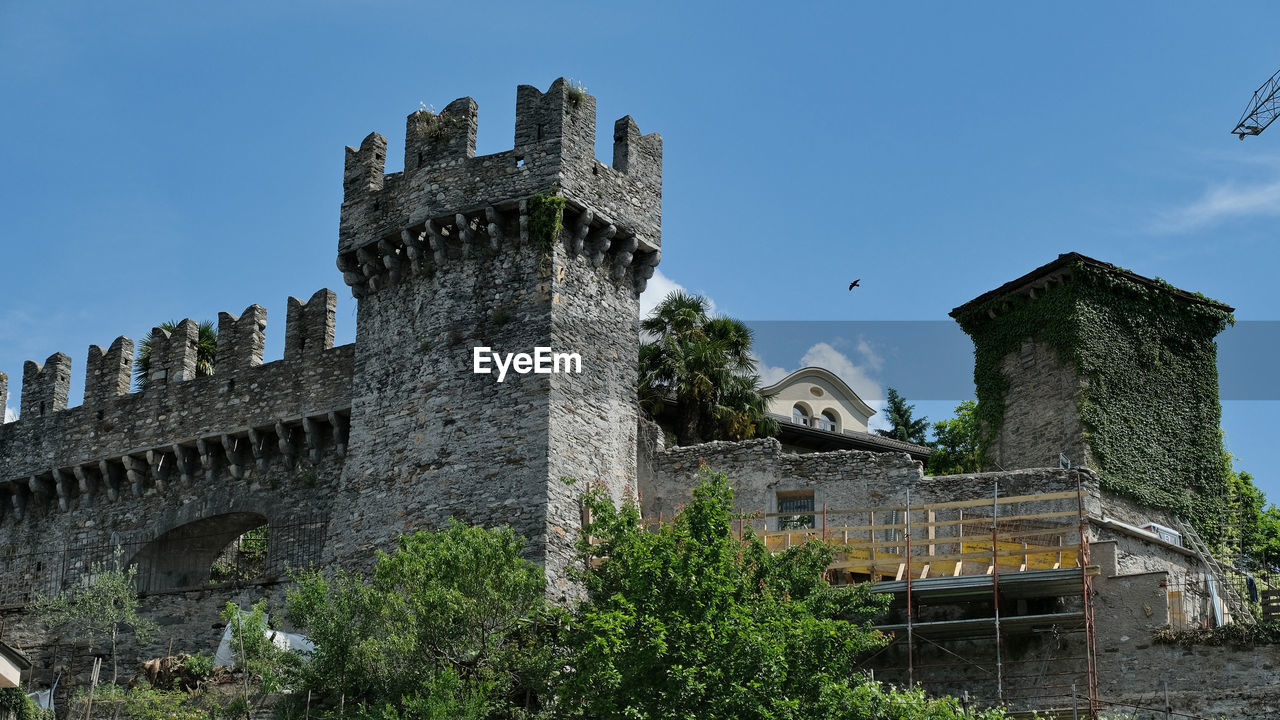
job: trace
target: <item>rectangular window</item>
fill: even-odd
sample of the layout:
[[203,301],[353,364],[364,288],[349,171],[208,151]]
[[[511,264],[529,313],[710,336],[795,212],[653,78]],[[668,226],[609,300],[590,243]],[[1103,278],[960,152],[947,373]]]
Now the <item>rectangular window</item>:
[[779,513],[789,513],[778,518],[778,525],[780,530],[804,529],[814,529],[814,492],[810,491],[785,491],[777,493],[777,505]]

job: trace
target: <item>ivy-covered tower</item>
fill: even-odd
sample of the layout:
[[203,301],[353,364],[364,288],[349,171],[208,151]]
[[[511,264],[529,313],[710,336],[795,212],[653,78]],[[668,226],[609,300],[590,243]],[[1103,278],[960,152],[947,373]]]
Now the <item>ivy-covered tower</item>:
[[975,343],[975,377],[988,466],[1006,469],[1057,466],[1061,453],[1074,465],[1098,470],[1105,488],[1154,507],[1166,508],[1205,527],[1213,527],[1225,504],[1226,476],[1222,451],[1215,336],[1233,321],[1231,307],[1151,278],[1075,253],[1067,253],[1027,274],[954,309],[951,313]]
[[[490,526],[509,524],[530,542],[532,558],[545,564],[553,595],[570,587],[565,578],[581,522],[578,499],[588,483],[603,485],[616,499],[634,491],[637,417],[638,296],[660,260],[662,140],[658,134],[642,135],[629,115],[614,124],[612,165],[596,161],[596,98],[560,78],[545,93],[529,85],[517,89],[514,148],[476,157],[477,105],[471,98],[456,99],[438,113],[419,111],[407,116],[403,172],[385,173],[387,140],[375,132],[347,153],[337,263],[359,304],[348,459],[342,477],[351,502],[330,533],[343,538],[334,560],[369,560],[369,547],[383,546],[398,533],[441,527],[449,517]],[[514,364],[500,377],[493,356],[534,355],[545,347],[543,367]]]

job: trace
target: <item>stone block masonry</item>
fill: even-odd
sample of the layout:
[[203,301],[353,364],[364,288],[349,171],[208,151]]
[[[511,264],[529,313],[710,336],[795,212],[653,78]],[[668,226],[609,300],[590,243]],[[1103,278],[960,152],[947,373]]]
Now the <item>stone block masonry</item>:
[[[595,160],[595,98],[559,79],[544,93],[528,85],[518,88],[514,150],[475,157],[476,103],[467,97],[448,104],[439,115],[419,111],[408,116],[404,171],[385,174],[386,141],[375,133],[348,151],[337,263],[359,304],[350,454],[342,480],[351,500],[333,526],[335,562],[368,562],[370,548],[385,546],[396,533],[439,527],[449,516],[486,525],[509,524],[531,541],[531,557],[545,564],[553,598],[574,593],[566,578],[581,517],[577,497],[583,487],[561,479],[603,484],[618,499],[635,490],[638,297],[661,257],[661,137],[641,135],[630,117],[616,123],[613,168]],[[537,347],[581,355],[581,373],[507,375],[504,381],[471,371],[476,346],[500,353],[530,352]]]
[[[254,304],[238,315],[220,312],[217,360],[212,377],[197,377],[197,322],[185,320],[172,330],[153,329],[146,391],[129,392],[135,345],[128,337],[89,350],[83,404],[67,409],[71,358],[61,353],[23,368],[20,421],[0,426],[0,605],[21,606],[33,593],[64,588],[117,543],[142,567],[148,592],[181,591],[208,581],[208,563],[236,536],[263,523],[272,527],[269,555],[275,578],[297,557],[286,557],[295,527],[323,527],[318,551],[300,560],[364,568],[401,533],[440,527],[450,516],[487,525],[510,523],[531,542],[530,556],[545,563],[554,596],[571,594],[566,572],[580,520],[576,489],[561,478],[605,484],[617,499],[635,491],[638,296],[661,257],[661,136],[642,135],[629,117],[615,124],[613,168],[594,160],[595,98],[559,79],[545,93],[526,85],[518,89],[515,147],[506,153],[475,157],[477,106],[464,97],[437,115],[420,111],[409,116],[404,171],[385,174],[386,142],[375,133],[347,154],[337,263],[359,304],[356,344],[333,348],[336,293],[323,289],[306,301],[289,298],[283,360],[262,364],[267,311]],[[483,344],[501,352],[527,352],[538,346],[581,355],[581,373],[513,376],[500,384],[470,371],[470,349]],[[541,199],[555,216],[530,219],[530,206]]]

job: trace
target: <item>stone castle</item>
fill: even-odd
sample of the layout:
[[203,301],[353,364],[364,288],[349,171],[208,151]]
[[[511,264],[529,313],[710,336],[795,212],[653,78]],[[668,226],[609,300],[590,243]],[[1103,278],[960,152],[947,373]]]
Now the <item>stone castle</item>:
[[[906,453],[847,451],[790,455],[773,439],[666,449],[660,429],[637,411],[638,297],[661,258],[662,139],[625,117],[615,123],[612,165],[595,159],[596,99],[560,78],[544,93],[529,85],[518,88],[514,149],[476,157],[477,104],[468,97],[407,118],[403,171],[386,174],[386,139],[375,132],[346,154],[337,265],[358,304],[356,341],[333,347],[336,294],[323,289],[305,301],[289,298],[283,360],[262,363],[267,314],[261,306],[219,315],[217,361],[212,376],[195,376],[197,324],[187,319],[171,332],[154,329],[146,390],[130,393],[134,343],[126,337],[89,350],[83,403],[68,408],[71,358],[61,353],[23,367],[20,420],[0,427],[0,604],[11,627],[6,638],[51,659],[56,643],[23,613],[32,596],[69,587],[119,546],[138,567],[147,610],[183,650],[209,647],[221,633],[215,614],[224,601],[280,595],[286,568],[313,565],[364,568],[401,533],[441,527],[449,516],[484,525],[508,524],[530,541],[530,556],[545,566],[552,598],[567,599],[577,592],[566,576],[582,521],[576,481],[600,484],[616,499],[640,497],[646,517],[669,517],[687,498],[701,460],[731,476],[741,508],[776,515],[781,499],[807,498],[814,508],[882,506],[964,502],[992,494],[1054,496],[1035,509],[1066,514],[1079,503],[1082,565],[1101,569],[1095,580],[1062,582],[1012,600],[1028,630],[1005,653],[1028,663],[1054,656],[1059,641],[1034,634],[1049,618],[1086,640],[1089,662],[1071,666],[1086,694],[1129,697],[1140,690],[1122,681],[1136,668],[1177,659],[1141,640],[1175,617],[1197,623],[1218,605],[1169,591],[1208,577],[1195,553],[1141,531],[1142,523],[1175,524],[1169,507],[1147,507],[1106,490],[1106,470],[1082,452],[1083,467],[1062,470],[1049,458],[1090,441],[1070,396],[1080,384],[1068,365],[1030,343],[1007,361],[1009,415],[1000,437],[1002,452],[1021,459],[997,473],[929,478]],[[543,348],[580,354],[581,373],[509,373],[503,382],[473,371],[473,348],[484,346],[505,354]],[[978,299],[984,313],[1072,282],[1072,267],[1145,279],[1078,255],[1068,256]],[[249,582],[211,583],[210,568],[236,539],[263,524],[271,528],[263,565]],[[1236,688],[1252,703],[1265,657],[1213,659],[1231,665]],[[938,676],[931,689],[996,694],[988,678],[957,669]],[[1002,701],[1038,686],[1033,674],[997,689]],[[1033,410],[1047,382],[1055,388],[1049,418]],[[979,656],[980,640],[961,638]],[[1200,690],[1191,681],[1174,693]]]

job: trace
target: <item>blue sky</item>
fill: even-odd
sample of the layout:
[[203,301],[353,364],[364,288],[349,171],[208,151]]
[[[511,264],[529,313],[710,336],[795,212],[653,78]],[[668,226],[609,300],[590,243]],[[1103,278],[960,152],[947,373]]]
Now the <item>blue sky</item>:
[[[516,84],[546,85],[562,74],[583,83],[598,99],[599,157],[609,159],[611,121],[627,113],[665,141],[663,289],[675,284],[710,295],[720,310],[748,320],[847,322],[849,332],[761,346],[763,368],[774,374],[814,361],[833,366],[869,396],[892,384],[937,419],[964,397],[933,397],[888,348],[857,330],[866,321],[945,321],[948,310],[1067,251],[1078,251],[1222,300],[1244,321],[1275,321],[1276,219],[1280,214],[1280,127],[1241,143],[1228,134],[1253,91],[1280,66],[1274,38],[1280,7],[1269,3],[1206,4],[882,3],[426,3],[390,2],[54,3],[2,0],[0,9],[0,225],[0,371],[8,372],[15,407],[24,362],[62,351],[74,358],[72,404],[78,404],[86,349],[124,334],[138,340],[160,321],[189,316],[199,319],[261,303],[269,309],[267,359],[281,356],[285,299],[328,286],[340,291],[339,341],[352,340],[355,308],[334,265],[344,148],[376,129],[400,146],[406,113],[470,94],[480,105],[479,153],[511,147]],[[1224,425],[1229,446],[1273,498],[1280,498],[1280,473],[1270,461],[1280,403],[1257,399],[1225,402]]]

